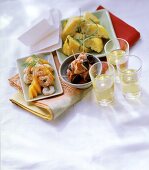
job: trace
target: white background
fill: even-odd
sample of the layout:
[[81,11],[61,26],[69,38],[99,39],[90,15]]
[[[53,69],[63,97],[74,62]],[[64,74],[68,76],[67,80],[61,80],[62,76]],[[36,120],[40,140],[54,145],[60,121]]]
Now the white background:
[[[127,0],[123,1],[117,0],[110,1],[84,0],[47,0],[43,1],[37,0],[1,0],[0,3],[0,105],[1,127],[1,169],[4,170],[149,170],[149,31],[148,27],[149,7],[149,0],[144,0],[140,1],[134,0]],[[17,72],[16,67],[16,59],[25,56],[28,52],[27,48],[17,41],[17,37],[28,27],[47,12],[48,8],[56,7],[60,9],[65,18],[77,13],[80,7],[82,11],[87,10],[94,11],[99,4],[101,4],[125,21],[136,28],[141,34],[141,39],[129,52],[138,56],[143,60],[143,67],[141,80],[142,84],[142,95],[139,101],[128,101],[124,99],[118,87],[116,87],[116,97],[114,106],[105,107],[101,107],[96,104],[92,91],[80,102],[71,108],[56,120],[51,122],[47,122],[16,106],[9,102],[9,99],[15,90],[9,87],[7,79]]]

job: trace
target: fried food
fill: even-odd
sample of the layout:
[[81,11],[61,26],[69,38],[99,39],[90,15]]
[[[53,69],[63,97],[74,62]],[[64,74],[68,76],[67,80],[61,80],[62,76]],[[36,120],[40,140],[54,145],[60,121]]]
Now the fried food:
[[74,53],[86,52],[90,52],[94,51],[98,53],[100,53],[103,49],[103,39],[109,39],[109,35],[107,31],[104,26],[100,25],[100,21],[99,20],[96,16],[89,12],[87,12],[82,16],[78,17],[74,17],[70,18],[67,20],[65,20],[63,24],[62,37],[63,42],[62,51],[65,55],[69,56],[73,54]]

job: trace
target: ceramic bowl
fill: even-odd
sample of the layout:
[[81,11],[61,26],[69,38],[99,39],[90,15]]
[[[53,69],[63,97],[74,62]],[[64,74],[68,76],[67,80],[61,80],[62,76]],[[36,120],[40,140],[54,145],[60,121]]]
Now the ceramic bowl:
[[[59,73],[61,78],[64,82],[72,87],[80,89],[84,89],[90,87],[92,84],[91,79],[90,81],[86,83],[78,84],[71,83],[68,79],[67,74],[67,70],[70,63],[74,60],[75,60],[75,58],[76,56],[76,59],[79,55],[79,53],[77,53],[77,55],[76,53],[74,58],[74,55],[69,56],[69,57],[65,59],[63,63],[61,65],[59,69]],[[92,55],[94,57],[95,61],[96,62],[94,63],[99,62],[101,61],[96,57],[91,54],[87,53],[87,55]]]

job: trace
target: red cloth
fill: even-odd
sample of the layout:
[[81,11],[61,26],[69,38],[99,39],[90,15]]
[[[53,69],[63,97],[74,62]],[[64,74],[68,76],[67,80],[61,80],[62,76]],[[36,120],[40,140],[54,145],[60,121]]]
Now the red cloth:
[[[130,47],[134,45],[139,39],[140,37],[140,33],[134,28],[126,23],[122,20],[111,13],[109,12],[111,19],[111,20],[113,24],[114,29],[117,37],[119,38],[123,38],[123,39],[127,40],[128,44],[129,42]],[[97,10],[104,9],[104,7],[100,6],[97,9]]]

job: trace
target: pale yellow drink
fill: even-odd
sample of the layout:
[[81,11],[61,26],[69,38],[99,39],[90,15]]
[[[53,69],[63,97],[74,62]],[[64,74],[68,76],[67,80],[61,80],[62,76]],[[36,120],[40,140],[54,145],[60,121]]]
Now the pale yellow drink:
[[123,94],[129,96],[131,99],[131,97],[134,98],[140,95],[141,90],[139,85],[138,76],[136,70],[132,69],[126,69],[124,70],[120,73],[120,77],[122,86],[122,90]]
[[107,59],[109,63],[113,65],[116,70],[116,65],[119,59],[121,59],[125,53],[125,51],[120,49],[117,49],[112,51],[107,55]]
[[103,105],[105,104],[106,106],[109,102],[110,104],[112,100],[113,102],[114,94],[114,82],[113,77],[105,74],[100,74],[102,75],[99,75],[94,79],[93,86],[95,94],[96,97],[98,102]]

